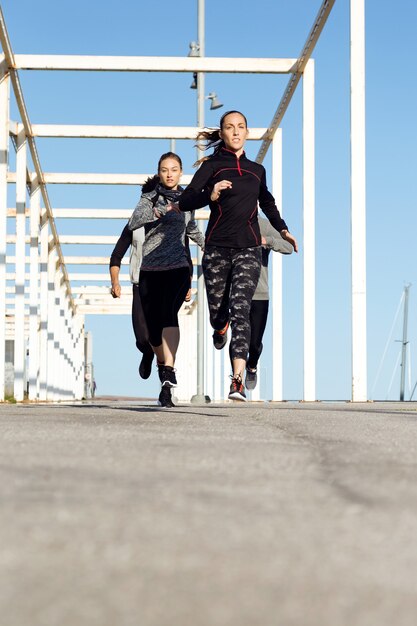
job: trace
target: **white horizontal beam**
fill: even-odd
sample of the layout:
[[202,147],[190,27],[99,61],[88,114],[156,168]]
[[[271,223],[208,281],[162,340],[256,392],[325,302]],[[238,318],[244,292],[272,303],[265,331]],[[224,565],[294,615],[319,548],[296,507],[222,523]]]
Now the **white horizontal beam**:
[[65,244],[69,244],[73,245],[77,244],[86,245],[115,245],[120,237],[111,235],[112,236],[106,235],[60,235],[60,241],[61,245]]
[[55,218],[84,219],[84,218],[93,219],[129,219],[132,214],[132,209],[96,209],[82,208],[74,209],[68,208],[66,209],[53,209],[53,214]]
[[[85,273],[69,273],[69,279],[71,282],[82,281],[98,281],[110,282],[110,278],[109,273],[90,273],[85,272]],[[130,277],[128,274],[124,274],[120,273],[118,277],[119,282],[130,282]]]
[[[122,185],[142,185],[151,174],[141,174],[87,173],[52,173],[44,172],[43,179],[46,184],[73,184]],[[16,176],[15,172],[8,172],[7,179],[9,183],[16,183]],[[191,181],[192,175],[183,175],[180,182],[187,184]]]
[[[65,261],[66,265],[109,265],[109,260],[110,260],[109,256],[100,257],[86,256],[71,256],[65,255]],[[122,265],[128,265],[130,260],[126,258],[121,261]]]
[[[65,219],[114,219],[125,220],[129,219],[132,214],[133,208],[125,209],[103,209],[81,208],[60,208],[58,209],[53,209],[53,214],[54,218]],[[206,209],[199,209],[195,215],[196,219],[209,219],[211,213]],[[7,217],[16,217],[16,207],[11,207],[7,209]],[[29,216],[29,210],[26,211],[26,216]]]
[[14,121],[10,120],[9,121],[9,134],[14,136],[17,137],[18,133],[18,123]]
[[[32,124],[33,137],[77,138],[146,139],[186,139],[195,140],[200,129],[196,127],[134,126],[98,125],[64,125],[42,124]],[[268,130],[267,128],[250,128],[248,140],[261,140],[265,137]]]
[[40,55],[14,54],[15,70],[50,70],[73,71],[119,71],[142,72],[185,72],[228,73],[254,73],[283,74],[292,72],[297,62],[295,58],[232,58],[210,57],[181,57],[99,56],[74,55]]
[[97,315],[131,315],[131,307],[118,307],[100,306],[78,305],[77,308],[77,312],[81,314],[88,315],[94,314]]
[[[93,285],[89,286],[83,285],[85,286],[77,286],[71,291],[75,294],[82,294],[97,295],[101,296],[106,295],[106,296],[110,295],[110,286],[97,286]],[[124,296],[128,295],[131,296],[131,292],[127,292],[122,294]]]
[[[132,214],[133,208],[127,209],[101,209],[79,208],[64,208],[59,209],[53,209],[54,218],[75,219],[115,219],[126,220],[130,218]],[[210,216],[210,211],[206,209],[198,209],[195,214],[195,218],[201,220],[207,220]],[[15,209],[8,209],[8,216],[15,216]]]

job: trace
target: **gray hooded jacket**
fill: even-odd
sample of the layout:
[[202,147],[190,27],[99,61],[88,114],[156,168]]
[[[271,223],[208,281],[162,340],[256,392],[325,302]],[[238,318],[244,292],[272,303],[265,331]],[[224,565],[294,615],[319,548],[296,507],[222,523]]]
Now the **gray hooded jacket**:
[[[188,267],[188,257],[185,242],[185,234],[203,250],[204,244],[204,236],[197,226],[193,212],[187,213],[172,211],[167,212],[166,208],[168,203],[164,197],[160,195],[155,204],[155,191],[143,193],[128,223],[129,229],[133,231],[143,226],[145,227],[145,236],[142,251],[142,260],[141,269],[147,271],[158,271]],[[159,218],[155,215],[156,211],[160,214]]]

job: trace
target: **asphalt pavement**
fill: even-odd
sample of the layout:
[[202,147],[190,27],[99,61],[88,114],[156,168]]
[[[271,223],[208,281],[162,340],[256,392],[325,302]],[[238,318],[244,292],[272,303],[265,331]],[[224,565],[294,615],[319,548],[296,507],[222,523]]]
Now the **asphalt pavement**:
[[0,550],[0,624],[6,626],[416,626],[417,620],[417,403],[304,403],[203,405],[160,409],[147,402],[97,399],[93,402],[51,405],[0,405],[0,495],[1,499]]

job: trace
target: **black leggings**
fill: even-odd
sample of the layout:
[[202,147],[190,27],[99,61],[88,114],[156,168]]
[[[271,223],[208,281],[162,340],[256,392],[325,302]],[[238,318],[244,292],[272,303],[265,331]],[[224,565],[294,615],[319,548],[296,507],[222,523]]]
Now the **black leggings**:
[[162,332],[164,328],[173,327],[178,327],[178,312],[184,300],[190,285],[190,279],[189,266],[176,269],[159,271],[141,271],[139,278],[139,291],[144,314],[149,333],[149,340],[152,346],[160,346],[162,342]]
[[149,344],[149,334],[144,314],[139,291],[139,286],[133,283],[132,288],[133,295],[132,306],[132,323],[136,341],[136,345],[139,351],[143,353],[151,351],[153,352]]
[[230,319],[232,333],[230,352],[232,359],[241,358],[246,360],[248,354],[251,331],[249,318],[252,298],[259,280],[261,265],[261,247],[245,248],[241,249],[212,246],[206,246],[202,262],[210,316],[210,323],[214,329],[221,330]]
[[263,348],[262,340],[267,321],[269,305],[269,300],[252,300],[250,315],[251,336],[247,363],[247,367],[251,369],[256,369],[257,367],[258,361],[261,355]]
[[[266,327],[269,305],[269,300],[252,300],[250,312],[250,323],[251,335],[249,347],[249,352],[247,360],[247,367],[251,369],[257,369],[258,362],[262,352],[263,348],[262,338]],[[232,363],[232,355],[229,347],[230,359]]]

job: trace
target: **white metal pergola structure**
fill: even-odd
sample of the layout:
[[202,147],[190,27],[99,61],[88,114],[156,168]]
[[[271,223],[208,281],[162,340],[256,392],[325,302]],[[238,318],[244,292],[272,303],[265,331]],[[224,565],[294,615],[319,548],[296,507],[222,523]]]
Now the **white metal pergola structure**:
[[[108,257],[93,256],[94,244],[115,243],[118,237],[102,237],[58,236],[54,218],[100,218],[117,219],[129,217],[131,210],[52,208],[47,187],[53,184],[88,184],[139,185],[148,175],[75,173],[63,174],[43,172],[37,150],[36,137],[195,139],[197,127],[74,126],[64,125],[32,124],[27,111],[18,72],[28,70],[128,71],[133,72],[248,73],[289,74],[289,81],[272,120],[267,128],[251,129],[250,139],[263,140],[256,160],[261,163],[271,146],[273,193],[280,207],[282,194],[281,139],[280,124],[300,81],[303,85],[303,235],[302,239],[304,286],[304,401],[316,400],[315,309],[315,231],[314,88],[314,62],[311,55],[336,0],[324,0],[304,46],[297,59],[177,57],[115,57],[20,55],[13,53],[2,13],[0,13],[0,39],[3,52],[0,59],[0,294],[0,401],[5,398],[5,365],[6,339],[12,339],[14,347],[14,397],[18,402],[25,398],[25,378],[28,382],[29,400],[57,400],[82,398],[84,391],[84,316],[90,314],[130,314],[131,297],[125,296],[120,300],[111,299],[108,288]],[[350,0],[351,52],[351,241],[352,277],[352,401],[367,400],[366,349],[365,134],[365,97],[364,0]],[[275,287],[272,294],[273,328],[273,400],[282,401],[282,300],[280,288]],[[210,371],[219,369],[221,355],[207,348],[205,356],[206,390],[214,399],[221,399],[222,392]],[[60,244],[84,243],[92,246],[92,256],[65,257]],[[103,272],[68,274],[68,264],[103,266]],[[16,122],[9,119],[10,82],[22,121]],[[281,255],[273,255],[273,283],[281,285]],[[14,172],[8,170],[10,138],[16,149],[16,167]],[[15,183],[15,206],[8,207],[8,186]],[[15,221],[14,235],[7,235],[7,219]],[[189,358],[193,348],[190,344],[184,348],[187,356],[179,354],[179,358]],[[195,303],[184,312],[192,319],[196,308]],[[78,284],[87,278],[97,284],[89,287]],[[8,254],[8,244],[14,246],[14,254]],[[29,149],[33,170],[27,165]],[[122,280],[128,281],[127,274],[120,273]],[[183,183],[187,183],[191,177],[183,176]],[[224,361],[229,357],[224,349]],[[187,394],[194,393],[191,386]]]

